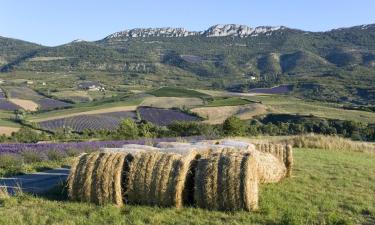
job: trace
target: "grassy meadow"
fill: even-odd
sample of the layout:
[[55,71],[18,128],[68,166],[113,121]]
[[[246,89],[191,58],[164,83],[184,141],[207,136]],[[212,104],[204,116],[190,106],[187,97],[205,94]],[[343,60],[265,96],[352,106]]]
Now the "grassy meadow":
[[111,205],[97,206],[91,204],[66,201],[66,194],[64,188],[57,188],[46,195],[37,197],[25,194],[20,194],[14,197],[10,197],[6,195],[0,195],[0,224],[36,224],[40,225],[47,224],[267,224],[271,225],[286,224],[333,224],[337,225],[346,224],[358,224],[369,225],[375,223],[375,167],[375,155],[371,153],[363,153],[344,151],[330,151],[319,149],[298,148],[294,150],[295,166],[292,177],[285,180],[278,184],[261,185],[260,202],[260,210],[256,212],[228,212],[212,211],[189,207],[181,209],[129,205],[119,208]]

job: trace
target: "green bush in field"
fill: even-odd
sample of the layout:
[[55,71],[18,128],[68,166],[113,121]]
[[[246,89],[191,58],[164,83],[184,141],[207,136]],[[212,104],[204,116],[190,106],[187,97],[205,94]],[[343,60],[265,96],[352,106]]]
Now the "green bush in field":
[[247,127],[247,123],[245,123],[237,117],[233,116],[234,117],[230,117],[224,121],[223,126],[223,132],[225,135],[234,136],[242,136],[246,134]]

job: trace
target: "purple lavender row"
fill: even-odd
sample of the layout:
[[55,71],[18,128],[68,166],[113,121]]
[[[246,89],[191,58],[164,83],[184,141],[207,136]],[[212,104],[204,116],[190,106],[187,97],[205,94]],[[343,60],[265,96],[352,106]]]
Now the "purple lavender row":
[[[70,150],[74,150],[80,152],[90,151],[105,147],[109,147],[113,148],[120,147],[125,144],[155,144],[159,142],[170,142],[175,141],[179,138],[165,138],[145,139],[133,140],[111,141],[97,141],[83,142],[61,143],[14,143],[0,144],[0,154],[19,154],[29,151],[38,152],[42,154],[52,150],[60,152],[65,153]],[[189,141],[202,140],[206,138],[200,136],[196,136],[194,137],[184,137],[185,140]]]

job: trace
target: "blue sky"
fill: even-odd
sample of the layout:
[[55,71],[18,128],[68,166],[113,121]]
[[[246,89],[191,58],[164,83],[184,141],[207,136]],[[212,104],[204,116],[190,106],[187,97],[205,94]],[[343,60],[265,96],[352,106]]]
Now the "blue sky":
[[203,30],[214,24],[232,23],[245,24],[253,27],[263,25],[284,25],[290,27],[313,31],[322,31],[334,28],[364,24],[375,23],[375,0],[215,0],[187,0],[183,1],[175,0],[136,0],[132,1],[122,0],[0,0],[0,36],[12,37],[50,46],[66,43],[75,39],[98,40],[112,33],[129,28],[144,27],[184,27],[190,30]]

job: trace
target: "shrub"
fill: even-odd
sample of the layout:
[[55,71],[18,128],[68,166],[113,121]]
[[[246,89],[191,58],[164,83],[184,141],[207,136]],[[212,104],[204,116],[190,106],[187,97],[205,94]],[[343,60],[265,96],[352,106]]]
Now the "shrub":
[[7,172],[3,174],[0,173],[0,176],[6,174],[17,174],[21,172],[23,167],[23,165],[22,160],[18,156],[10,154],[4,154],[0,155],[0,168]]
[[246,123],[238,118],[239,117],[232,116],[225,120],[223,124],[223,133],[227,135],[234,136],[242,136],[246,134],[247,127]]

